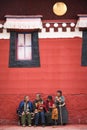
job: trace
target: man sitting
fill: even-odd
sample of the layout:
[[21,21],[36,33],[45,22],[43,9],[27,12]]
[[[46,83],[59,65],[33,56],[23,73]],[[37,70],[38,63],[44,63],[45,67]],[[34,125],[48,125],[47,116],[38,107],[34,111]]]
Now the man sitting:
[[44,101],[42,99],[40,94],[38,94],[37,93],[36,98],[34,102],[34,106],[35,118],[35,126],[37,126],[39,122],[39,119],[41,119],[42,126],[45,126],[45,115],[44,111],[45,107]]
[[21,123],[24,128],[26,125],[26,121],[27,123],[30,128],[31,124],[31,114],[33,110],[33,106],[31,101],[29,101],[29,97],[27,96],[25,96],[24,99],[24,101],[21,101],[18,108],[18,112],[20,113],[21,117]]

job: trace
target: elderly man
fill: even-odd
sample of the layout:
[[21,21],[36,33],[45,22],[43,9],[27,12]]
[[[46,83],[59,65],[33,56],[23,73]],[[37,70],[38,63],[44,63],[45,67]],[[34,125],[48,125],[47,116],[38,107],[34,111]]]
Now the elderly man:
[[30,101],[28,96],[25,96],[23,101],[20,102],[18,110],[20,112],[21,118],[21,122],[23,127],[26,126],[26,120],[29,127],[31,126],[31,113],[33,110],[33,106],[31,101]]
[[44,128],[45,124],[45,105],[43,100],[42,99],[40,94],[36,94],[36,98],[34,102],[34,106],[35,118],[35,126],[37,126],[39,121],[39,119],[41,119],[41,123]]

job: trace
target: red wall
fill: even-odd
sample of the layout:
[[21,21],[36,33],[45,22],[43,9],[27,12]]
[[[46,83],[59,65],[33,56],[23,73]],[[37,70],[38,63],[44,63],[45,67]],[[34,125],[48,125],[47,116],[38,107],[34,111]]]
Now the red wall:
[[43,99],[44,97],[45,99],[48,94],[52,94],[53,96],[56,94],[56,90],[61,89],[66,98],[67,110],[68,108],[69,114],[69,123],[87,123],[87,88],[86,90],[87,82],[87,67],[82,67],[81,64],[81,57],[82,39],[78,38],[69,38],[65,39],[40,39],[39,41],[40,57],[41,67],[37,68],[8,68],[9,58],[9,44],[10,46],[9,40],[0,40],[0,104],[0,123],[4,124],[8,123],[12,124],[16,122],[17,120],[16,109],[20,101],[21,100],[22,100],[24,95],[29,95],[31,100],[33,100],[35,96],[35,94],[39,92],[42,93]]

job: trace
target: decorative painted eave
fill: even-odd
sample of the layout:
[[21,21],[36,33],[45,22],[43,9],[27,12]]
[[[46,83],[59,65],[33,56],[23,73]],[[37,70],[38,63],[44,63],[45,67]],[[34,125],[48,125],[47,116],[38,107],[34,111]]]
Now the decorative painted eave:
[[42,20],[41,22],[42,15],[7,15],[5,16],[6,20],[4,24],[4,28],[9,29],[22,29],[26,30],[33,29],[42,29]]
[[[36,30],[38,30],[38,36],[39,36],[39,38],[74,38],[74,37],[82,37],[82,31],[81,30],[79,30],[79,28],[76,28],[76,23],[77,23],[77,20],[76,19],[65,19],[65,20],[42,20],[41,18],[42,18],[42,16],[36,15],[34,16],[33,23],[35,23],[35,20],[39,18],[40,21],[40,25],[38,25],[39,26],[39,28],[37,28],[37,25],[36,28],[30,28],[30,22],[29,22],[29,27],[28,28],[23,28],[25,26],[26,27],[26,21],[25,22],[23,22],[23,27],[22,26],[20,27],[20,25],[18,26],[18,28],[12,28],[11,26],[8,28],[8,27],[6,27],[6,23],[8,23],[9,16],[8,17],[6,17],[6,20],[2,22],[0,22],[1,25],[1,28],[0,28],[0,39],[10,39],[10,31],[18,31],[18,32],[31,32]],[[26,18],[26,16],[22,16],[22,19],[25,20],[25,18],[26,18],[26,20],[29,18],[31,19],[32,18],[32,16],[27,16],[28,18]],[[18,18],[21,19],[21,16],[19,17],[19,16],[16,16],[16,18]],[[15,16],[14,17],[13,16],[11,17],[11,15],[10,15],[10,19],[15,17]],[[17,23],[17,22],[16,22]]]
[[77,16],[79,17],[77,21],[76,27],[79,28],[83,29],[87,28],[87,14],[78,14]]

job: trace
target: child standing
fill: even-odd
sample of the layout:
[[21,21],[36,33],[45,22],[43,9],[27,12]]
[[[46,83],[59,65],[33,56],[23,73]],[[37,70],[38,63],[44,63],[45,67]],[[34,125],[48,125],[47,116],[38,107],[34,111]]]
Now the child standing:
[[56,104],[53,104],[52,111],[52,116],[53,124],[56,125],[57,125],[58,115],[58,110]]

